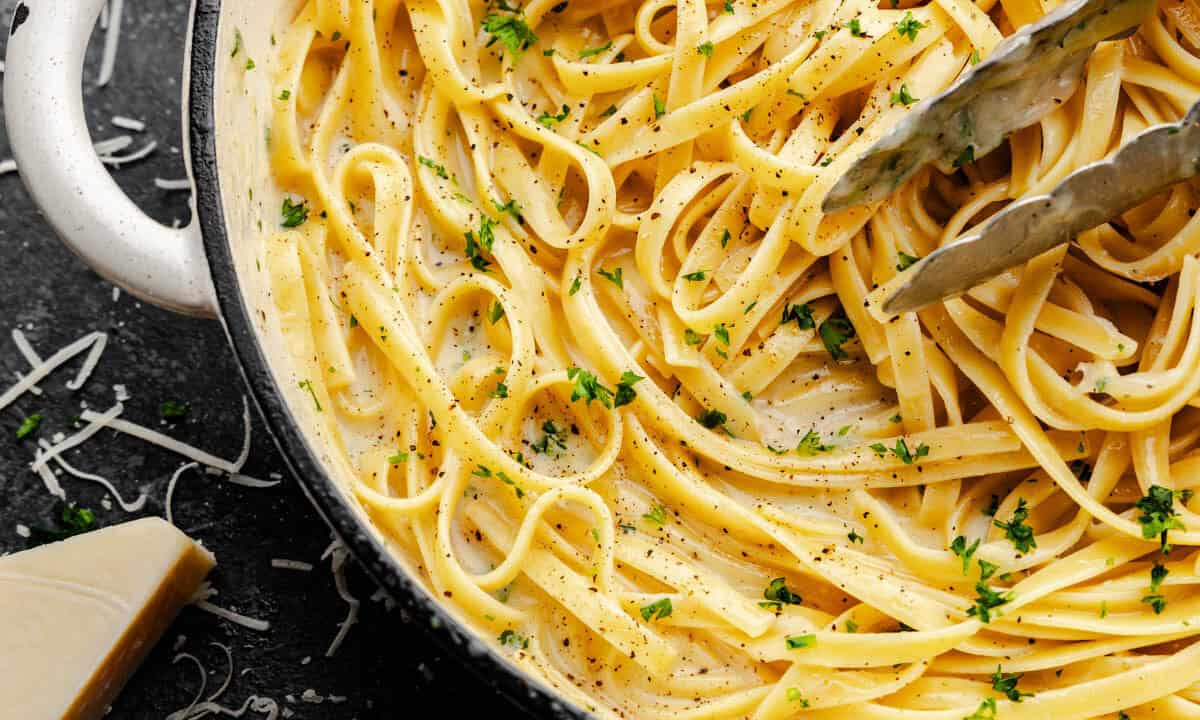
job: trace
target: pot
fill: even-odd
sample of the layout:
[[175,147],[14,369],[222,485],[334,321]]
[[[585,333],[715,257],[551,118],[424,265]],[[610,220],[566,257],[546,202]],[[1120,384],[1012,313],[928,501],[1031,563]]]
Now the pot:
[[[271,34],[281,32],[298,10],[299,0],[198,0],[193,4],[183,82],[184,156],[194,188],[192,224],[182,228],[167,228],[148,217],[120,190],[94,152],[85,121],[81,89],[85,49],[104,0],[24,0],[16,5],[8,43],[4,96],[8,132],[20,173],[31,195],[66,244],[100,274],[140,299],[183,313],[213,317],[222,323],[250,392],[280,450],[314,506],[372,578],[435,640],[498,692],[540,718],[584,718],[588,715],[512,664],[433,597],[390,550],[354,500],[332,478],[311,428],[311,405],[290,372],[290,361],[257,258],[269,228],[260,230],[259,218],[275,217],[283,198],[271,179],[265,130],[271,101]],[[255,58],[256,71],[247,71],[247,58]]]

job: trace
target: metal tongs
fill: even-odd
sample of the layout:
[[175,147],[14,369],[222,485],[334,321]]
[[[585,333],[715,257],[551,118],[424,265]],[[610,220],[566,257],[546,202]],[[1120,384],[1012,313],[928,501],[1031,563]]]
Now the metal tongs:
[[[1072,95],[1080,83],[1088,57],[1100,41],[1131,36],[1155,5],[1154,0],[1068,0],[1054,11],[1010,36],[988,57],[941,94],[923,103],[857,160],[826,196],[822,207],[826,213],[884,200],[926,164],[933,163],[945,173],[998,147],[1010,133],[1037,122]],[[1108,160],[1097,162],[1075,171],[1047,195],[1022,200],[1001,211],[970,236],[936,251],[902,275],[885,294],[882,310],[889,314],[911,310],[962,292],[1136,206],[1169,185],[1200,173],[1193,158],[1200,154],[1197,107],[1182,122],[1146,131]]]
[[1048,194],[1023,199],[1006,207],[969,235],[930,254],[883,289],[881,310],[888,315],[914,310],[961,293],[1039,255],[1139,205],[1174,184],[1200,175],[1200,102],[1196,102],[1181,121],[1148,128],[1107,159],[1091,163],[1070,174]]

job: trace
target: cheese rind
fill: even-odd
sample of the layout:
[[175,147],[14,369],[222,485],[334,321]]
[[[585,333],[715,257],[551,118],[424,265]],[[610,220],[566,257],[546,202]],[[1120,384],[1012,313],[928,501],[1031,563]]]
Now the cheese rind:
[[29,720],[91,720],[102,717],[115,697],[215,564],[214,557],[175,527],[158,518],[146,518],[0,558],[0,706],[13,716]]

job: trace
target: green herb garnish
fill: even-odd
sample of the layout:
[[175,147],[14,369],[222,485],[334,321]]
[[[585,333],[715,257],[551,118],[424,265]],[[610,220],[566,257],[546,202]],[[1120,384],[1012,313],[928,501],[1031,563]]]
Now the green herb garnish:
[[294,228],[299,226],[307,221],[309,214],[309,210],[306,199],[296,204],[290,197],[285,197],[282,204],[282,221],[281,226],[285,228]]
[[673,610],[672,603],[670,598],[663,598],[640,608],[640,613],[644,621],[648,622],[653,620],[662,619],[670,616]]
[[927,25],[919,21],[912,15],[911,11],[907,11],[904,17],[895,26],[899,36],[906,37],[911,41],[915,41],[918,32]]
[[994,526],[1005,531],[1006,536],[1020,553],[1026,553],[1037,547],[1032,527],[1025,523],[1029,513],[1026,501],[1021,498],[1011,520],[1007,522],[997,520],[993,521]]

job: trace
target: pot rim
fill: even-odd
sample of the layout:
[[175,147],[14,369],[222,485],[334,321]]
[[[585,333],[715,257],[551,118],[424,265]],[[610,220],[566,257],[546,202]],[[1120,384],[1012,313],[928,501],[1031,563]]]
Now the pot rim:
[[195,186],[195,209],[216,293],[220,319],[246,385],[290,471],[316,509],[371,578],[381,586],[440,647],[469,668],[483,682],[535,716],[561,720],[584,720],[593,716],[565,700],[537,677],[524,673],[449,612],[420,585],[365,525],[367,521],[356,511],[323,468],[283,398],[257,336],[249,310],[244,301],[229,244],[216,155],[216,98],[217,42],[222,0],[196,0],[193,9],[189,64],[190,90],[185,98],[191,167]]

